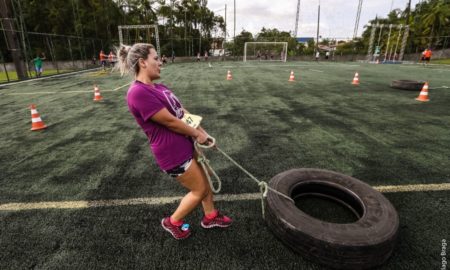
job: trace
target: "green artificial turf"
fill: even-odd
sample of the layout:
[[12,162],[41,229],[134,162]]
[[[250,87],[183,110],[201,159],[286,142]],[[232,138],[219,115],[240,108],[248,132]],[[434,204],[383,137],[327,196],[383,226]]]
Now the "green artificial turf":
[[432,63],[435,64],[444,64],[449,65],[450,63],[450,59],[439,59],[435,60],[432,60]]
[[[17,74],[15,71],[10,72],[9,71],[7,75],[6,72],[2,71],[4,72],[0,72],[0,83],[7,83],[9,78],[9,81],[15,81],[18,79]],[[66,73],[71,71],[73,70],[61,70],[51,69],[49,70],[45,70],[43,71],[41,76],[46,76],[58,74],[62,73]],[[32,78],[35,78],[36,74],[33,70],[31,73]]]
[[[340,172],[357,178],[373,186],[440,183],[450,183],[450,117],[449,113],[450,95],[450,68],[443,66],[391,65],[373,65],[354,63],[320,63],[296,62],[272,64],[226,62],[222,63],[187,63],[164,66],[161,81],[171,88],[189,111],[204,117],[202,125],[217,140],[219,147],[261,180],[268,181],[278,173],[294,168],[321,168]],[[106,72],[95,72],[29,82],[8,86],[0,86],[0,204],[15,202],[122,199],[146,197],[179,196],[186,193],[174,180],[159,171],[149,151],[147,139],[128,111],[125,101],[126,87],[117,90],[131,79]],[[220,203],[236,220],[236,224],[226,232],[219,231],[205,232],[198,228],[194,237],[185,242],[176,242],[160,229],[159,220],[172,211],[176,205],[110,207],[76,210],[36,210],[21,212],[0,212],[0,249],[8,251],[0,254],[0,269],[92,269],[173,268],[202,269],[323,269],[288,250],[269,233],[260,218],[259,202],[254,201]],[[439,267],[439,242],[450,234],[447,227],[450,191],[393,193],[387,195],[399,212],[401,225],[400,243],[396,253],[383,269],[426,269],[431,266]],[[217,152],[207,151],[211,163],[223,180],[222,193],[233,194],[258,192],[258,186]],[[419,93],[389,88],[390,81],[398,79],[426,80],[430,83],[429,102],[422,103],[415,100]],[[35,104],[48,129],[31,132],[30,103]],[[93,103],[93,84],[99,84],[103,102]],[[359,73],[361,85],[350,85],[355,72]],[[288,82],[291,69],[295,72],[296,82]],[[232,70],[233,81],[226,81],[227,70]],[[198,212],[191,220],[199,219]]]
[[[100,208],[77,210],[47,210],[0,213],[0,226],[2,230],[0,261],[1,269],[179,269],[328,269],[305,259],[284,246],[267,228],[262,220],[259,201],[247,201],[243,202],[222,202],[217,205],[232,215],[236,222],[228,229],[205,230],[199,226],[200,215],[198,210],[185,221],[190,222],[193,233],[192,237],[184,241],[175,241],[159,225],[162,215],[168,215],[176,205],[172,204],[157,207],[153,206],[135,206]],[[400,217],[400,232],[397,246],[392,256],[386,264],[378,269],[440,269],[441,257],[441,240],[450,234],[448,224],[448,210],[450,206],[447,192],[425,192],[423,193],[404,193],[386,194],[387,198],[396,206]]]

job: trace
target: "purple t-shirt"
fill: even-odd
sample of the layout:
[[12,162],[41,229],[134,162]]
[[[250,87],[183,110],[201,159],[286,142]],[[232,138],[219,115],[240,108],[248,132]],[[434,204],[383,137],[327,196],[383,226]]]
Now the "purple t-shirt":
[[170,89],[162,84],[157,84],[151,85],[145,84],[139,81],[135,81],[130,87],[127,94],[127,101],[129,110],[132,114],[147,136],[153,153],[159,166],[163,170],[170,170],[180,165],[193,156],[193,142],[190,137],[172,131],[165,126],[151,120],[151,117],[162,109],[165,108],[173,115],[180,119],[183,117],[184,113],[180,102]]

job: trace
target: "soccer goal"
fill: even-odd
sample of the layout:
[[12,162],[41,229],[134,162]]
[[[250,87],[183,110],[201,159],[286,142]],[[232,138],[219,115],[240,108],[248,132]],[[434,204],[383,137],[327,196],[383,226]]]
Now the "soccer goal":
[[244,46],[244,55],[243,60],[244,62],[251,61],[277,61],[286,62],[287,55],[288,43],[286,42],[246,42]]
[[120,44],[128,45],[132,45],[136,43],[149,43],[156,46],[157,52],[160,56],[160,47],[158,29],[158,25],[118,25],[119,36],[119,40]]

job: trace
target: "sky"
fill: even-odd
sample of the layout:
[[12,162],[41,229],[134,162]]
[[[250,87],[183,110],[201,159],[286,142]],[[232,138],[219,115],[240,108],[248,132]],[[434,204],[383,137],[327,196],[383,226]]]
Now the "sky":
[[[319,1],[321,9],[319,35],[325,38],[340,38],[344,39],[353,37],[356,16],[359,0],[306,0],[301,0],[299,21],[297,37],[315,37],[317,29],[317,17]],[[276,28],[281,31],[294,32],[295,27],[297,4],[298,0],[236,0],[236,36],[244,29],[256,35],[263,27],[268,28]],[[401,8],[403,10],[406,6],[409,0],[363,0],[358,31],[358,37],[362,34],[364,26],[377,15],[385,18],[391,9]],[[227,37],[233,37],[234,27],[234,0],[208,0],[207,7],[215,13],[224,17],[225,15],[225,5],[227,5]],[[420,0],[411,0],[411,5],[413,9]]]

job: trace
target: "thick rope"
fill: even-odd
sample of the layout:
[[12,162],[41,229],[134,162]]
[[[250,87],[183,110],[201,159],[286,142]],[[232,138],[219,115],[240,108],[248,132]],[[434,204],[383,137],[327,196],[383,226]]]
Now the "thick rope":
[[[197,143],[194,144],[195,149],[198,154],[197,160],[198,162],[201,166],[207,178],[209,184],[211,188],[212,192],[216,194],[220,192],[221,190],[222,183],[220,178],[212,168],[209,163],[209,161],[203,153],[199,148]],[[209,171],[213,174],[216,179],[217,186],[216,188],[212,180]]]
[[[247,175],[253,180],[257,183],[260,188],[261,196],[262,217],[265,218],[265,213],[264,200],[267,196],[269,190],[295,203],[293,199],[286,195],[268,186],[267,182],[258,180],[257,178],[250,173],[222,150],[219,147],[215,146],[215,139],[211,137],[212,144],[207,147],[201,145],[197,143],[193,144],[198,154],[198,161],[201,165],[206,175],[211,188],[214,193],[218,193],[221,188],[221,180],[209,164],[209,162],[199,148],[199,147],[204,148],[209,148],[213,147],[217,150]],[[219,188],[215,188],[208,172],[208,168],[212,172],[216,179],[217,184]]]

